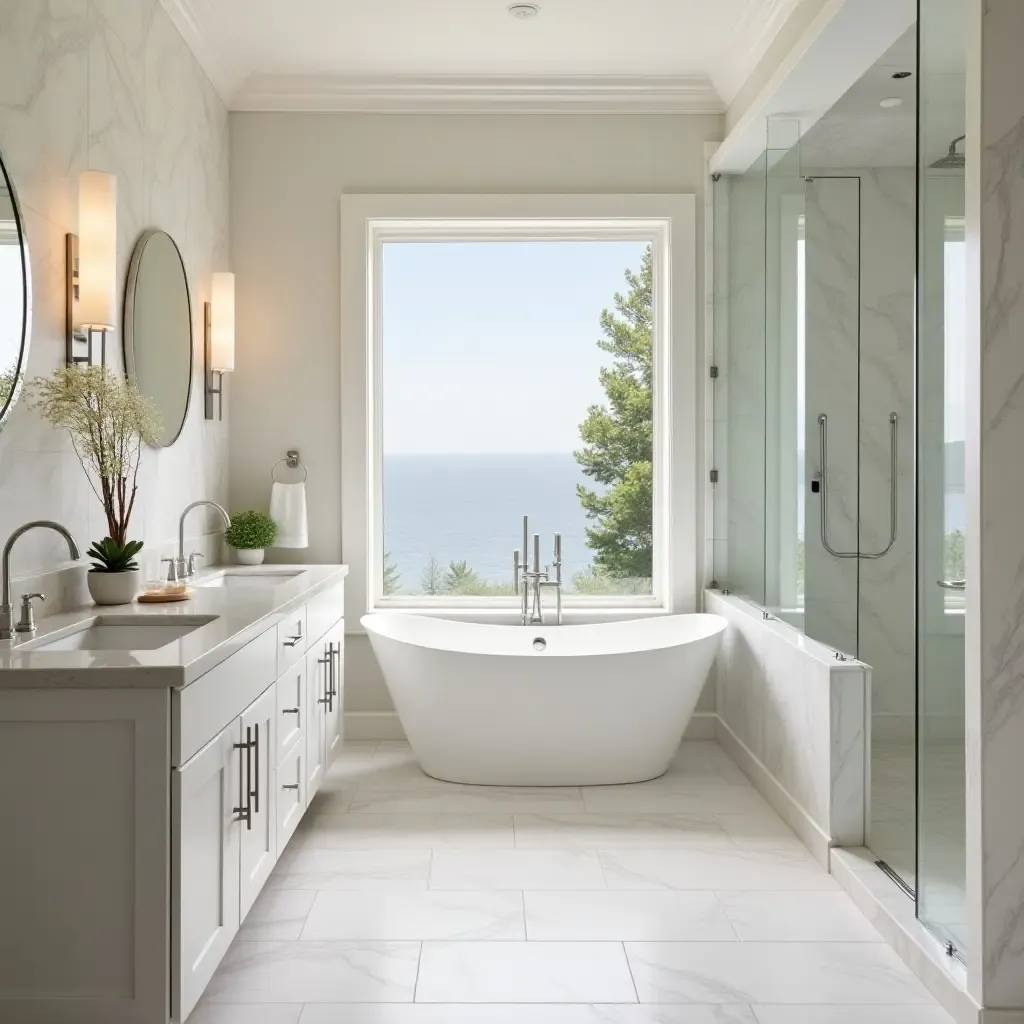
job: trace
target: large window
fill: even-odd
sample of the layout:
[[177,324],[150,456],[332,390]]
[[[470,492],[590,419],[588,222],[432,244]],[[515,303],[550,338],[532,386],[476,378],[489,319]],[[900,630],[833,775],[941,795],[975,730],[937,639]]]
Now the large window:
[[[513,608],[513,549],[521,548],[523,515],[530,516],[530,533],[541,534],[541,564],[552,565],[554,533],[562,534],[562,575],[566,602],[579,608],[671,606],[673,586],[672,520],[693,523],[684,513],[694,494],[692,449],[682,467],[688,484],[685,502],[674,496],[670,466],[681,437],[692,443],[692,398],[673,430],[673,294],[679,279],[693,273],[692,253],[674,270],[671,216],[372,217],[367,209],[364,229],[348,220],[345,235],[363,238],[366,277],[364,335],[366,517],[365,524],[367,606]],[[497,197],[375,197],[420,208],[493,204]],[[345,559],[359,539],[346,511]],[[558,205],[556,197],[522,198],[519,205]],[[614,196],[594,201],[608,207]]]

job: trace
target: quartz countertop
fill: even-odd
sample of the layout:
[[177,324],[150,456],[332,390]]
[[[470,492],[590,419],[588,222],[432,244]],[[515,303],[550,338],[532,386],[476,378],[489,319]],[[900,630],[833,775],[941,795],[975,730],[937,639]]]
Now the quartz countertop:
[[[195,596],[188,600],[172,603],[103,606],[90,605],[38,620],[36,633],[0,643],[0,689],[125,688],[184,688],[321,592],[338,585],[349,573],[346,565],[264,565],[248,567],[234,565],[211,567],[190,582]],[[217,617],[169,644],[153,650],[55,651],[31,649],[96,624],[129,624],[141,616],[153,621],[186,620],[197,617]],[[223,574],[264,576],[287,573],[280,583],[246,589],[242,587],[202,587],[203,581]]]

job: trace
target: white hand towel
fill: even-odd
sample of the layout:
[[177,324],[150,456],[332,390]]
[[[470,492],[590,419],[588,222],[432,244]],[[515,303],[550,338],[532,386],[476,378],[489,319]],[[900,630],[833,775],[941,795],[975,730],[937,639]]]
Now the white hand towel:
[[305,484],[301,482],[295,483],[280,483],[275,481],[273,485],[270,506],[270,515],[278,527],[278,532],[274,547],[281,548],[308,548],[308,528]]

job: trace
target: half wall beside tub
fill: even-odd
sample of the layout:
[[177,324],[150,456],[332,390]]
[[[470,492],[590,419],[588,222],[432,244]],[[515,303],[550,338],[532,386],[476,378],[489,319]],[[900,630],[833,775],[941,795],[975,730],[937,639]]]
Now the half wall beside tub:
[[864,842],[865,828],[867,730],[871,668],[857,661],[837,661],[835,652],[803,636],[784,622],[764,618],[761,609],[736,597],[716,591],[705,592],[705,611],[724,617],[729,623],[715,662],[718,719],[717,739],[826,869],[831,846],[857,846]]

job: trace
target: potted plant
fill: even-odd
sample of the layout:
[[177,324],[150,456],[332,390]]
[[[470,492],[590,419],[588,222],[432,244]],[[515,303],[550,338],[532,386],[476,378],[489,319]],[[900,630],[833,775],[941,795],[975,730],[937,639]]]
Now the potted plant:
[[224,535],[226,543],[236,550],[236,555],[239,562],[246,565],[259,565],[264,561],[265,548],[272,546],[277,536],[277,525],[269,515],[255,510],[248,510],[232,515],[231,522]]
[[143,444],[155,444],[159,433],[159,420],[149,401],[141,394],[135,382],[103,365],[63,367],[47,377],[36,378],[30,385],[31,405],[55,426],[66,430],[92,489],[103,506],[109,535],[88,550],[94,564],[87,577],[90,593],[97,604],[129,604],[138,591],[140,571],[135,559],[144,543],[128,539],[129,524],[137,496],[137,480]]

